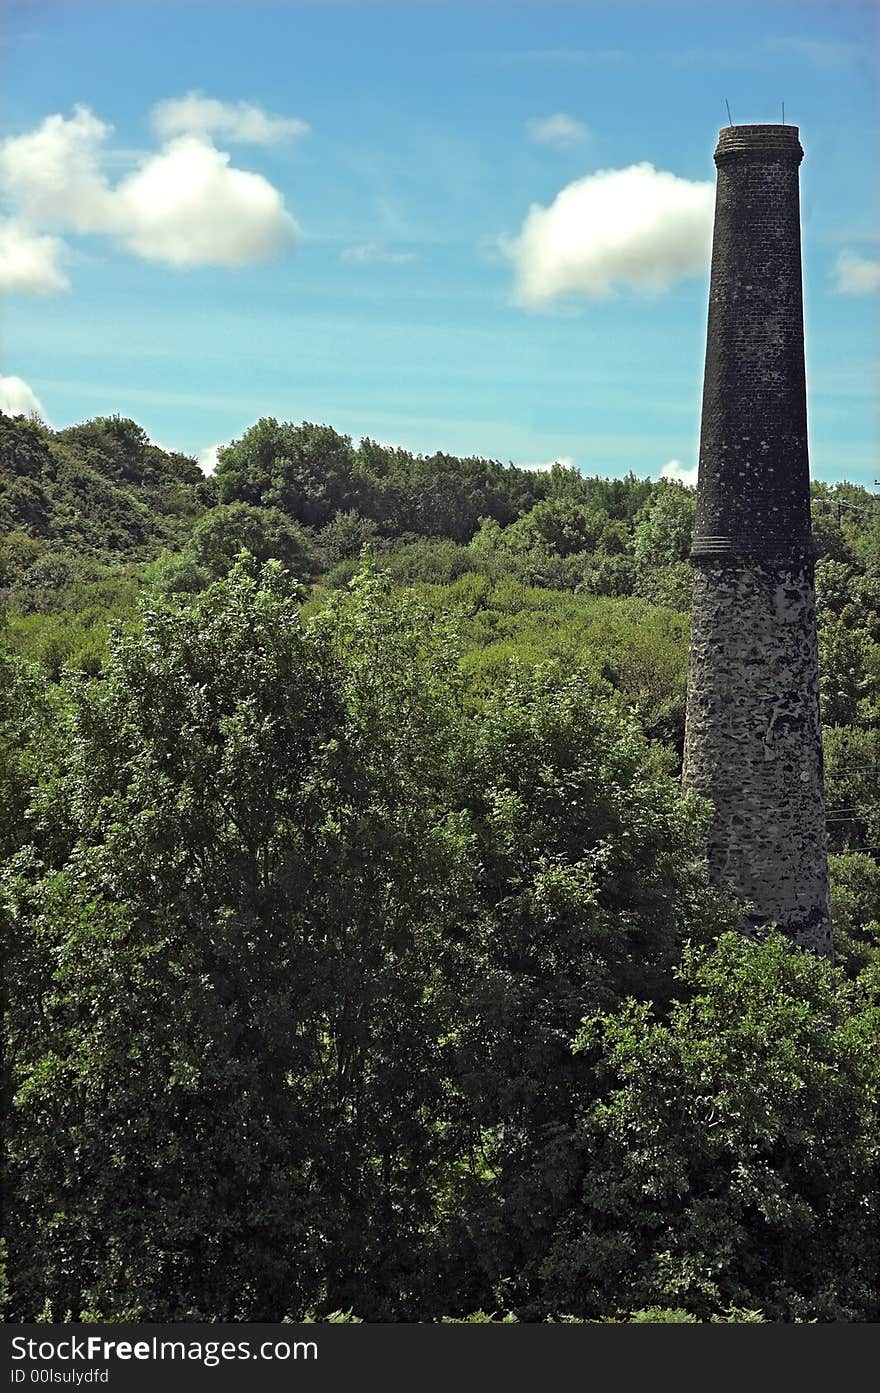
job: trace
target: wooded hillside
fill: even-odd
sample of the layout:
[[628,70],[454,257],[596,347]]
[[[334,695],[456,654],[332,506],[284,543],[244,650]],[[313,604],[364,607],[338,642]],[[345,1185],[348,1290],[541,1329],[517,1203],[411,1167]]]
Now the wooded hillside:
[[709,884],[701,843],[707,808],[680,790],[694,492],[670,481],[588,478],[559,466],[537,473],[478,458],[422,457],[316,426],[262,420],[222,450],[211,479],[189,457],[153,446],[135,422],[108,416],[54,433],[37,421],[0,416],[0,564],[6,649],[0,669],[0,834],[7,969],[8,1319],[140,1320],[435,1319],[509,1313],[521,1320],[878,1320],[880,995],[880,504],[857,485],[813,485],[828,817],[837,967],[793,950],[771,927],[751,942],[734,932],[740,906]]

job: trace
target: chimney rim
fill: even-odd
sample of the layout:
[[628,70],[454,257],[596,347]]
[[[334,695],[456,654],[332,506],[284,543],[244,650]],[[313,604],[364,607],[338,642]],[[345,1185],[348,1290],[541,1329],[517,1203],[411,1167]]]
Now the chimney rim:
[[781,158],[801,162],[804,153],[799,138],[799,126],[775,123],[771,124],[755,124],[731,125],[720,129],[714,157],[717,164],[731,158],[759,160],[777,160]]

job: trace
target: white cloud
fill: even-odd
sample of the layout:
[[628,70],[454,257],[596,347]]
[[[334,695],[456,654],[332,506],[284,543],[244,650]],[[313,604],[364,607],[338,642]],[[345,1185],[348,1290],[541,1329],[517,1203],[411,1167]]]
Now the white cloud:
[[0,177],[33,222],[85,232],[105,229],[112,216],[112,193],[100,170],[101,147],[112,132],[112,127],[102,122],[86,107],[77,105],[71,118],[55,114],[48,117],[34,131],[7,139],[0,144]]
[[160,101],[152,110],[152,124],[158,135],[164,139],[182,134],[207,136],[217,134],[232,142],[244,143],[271,144],[307,134],[310,129],[307,123],[296,118],[269,115],[261,107],[240,101],[232,103],[209,98],[198,91],[191,91],[183,97]]
[[698,474],[698,465],[689,468],[682,465],[680,461],[674,459],[667,462],[660,470],[660,478],[675,480],[689,487],[696,487]]
[[19,376],[2,376],[0,380],[0,410],[9,415],[29,415],[35,412],[48,425],[46,414],[42,404],[30,386]]
[[835,266],[835,288],[838,293],[856,295],[869,294],[880,290],[880,260],[864,258],[849,249],[844,249],[838,256]]
[[31,221],[78,232],[108,234],[129,250],[146,259],[181,267],[211,264],[233,266],[268,258],[286,248],[298,230],[277,189],[262,175],[230,167],[230,156],[202,137],[187,134],[171,140],[158,152],[142,156],[139,166],[113,187],[106,179],[104,146],[113,129],[96,118],[86,107],[77,106],[71,119],[52,114],[33,132],[6,140],[0,147],[0,175]]
[[708,268],[714,200],[713,183],[690,181],[644,163],[622,169],[599,171],[566,185],[548,208],[533,203],[517,239],[502,245],[515,267],[518,297],[522,303],[535,307],[561,295],[577,293],[592,297],[605,297],[619,285],[643,291],[661,291],[677,278],[705,272]]
[[527,128],[529,138],[536,143],[565,146],[579,143],[589,139],[589,132],[581,122],[563,113],[557,113],[547,117],[528,121]]
[[46,295],[69,289],[69,282],[58,266],[66,248],[60,239],[51,236],[35,234],[13,220],[0,220],[0,292],[14,292],[37,295]]
[[230,266],[267,259],[285,248],[294,238],[297,224],[285,209],[281,195],[262,175],[229,167],[229,155],[196,136],[180,136],[120,183],[113,194],[115,233],[128,248],[144,258],[166,262],[177,267],[214,264]]
[[520,462],[517,466],[518,468],[537,472],[543,472],[551,470],[557,464],[566,469],[575,469],[577,467],[573,458],[568,456],[559,456],[553,459],[545,461],[536,461]]
[[361,243],[344,249],[340,255],[340,260],[347,264],[360,265],[387,264],[406,264],[414,262],[417,258],[416,253],[411,251],[393,251],[380,242]]
[[214,473],[217,465],[217,457],[219,449],[223,447],[223,442],[209,445],[200,450],[197,456],[197,462],[199,466],[206,475],[210,475]]

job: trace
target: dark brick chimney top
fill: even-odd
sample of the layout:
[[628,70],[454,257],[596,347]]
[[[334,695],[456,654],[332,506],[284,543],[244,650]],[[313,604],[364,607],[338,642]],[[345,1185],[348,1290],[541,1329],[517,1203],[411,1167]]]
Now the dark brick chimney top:
[[721,129],[714,157],[717,165],[736,159],[746,159],[750,161],[790,161],[799,166],[804,153],[799,140],[799,127],[777,124],[731,126]]
[[694,557],[731,558],[754,554],[812,556],[805,386],[798,177],[803,153],[796,126],[776,125],[729,126],[721,131],[716,151],[717,185],[704,388]]

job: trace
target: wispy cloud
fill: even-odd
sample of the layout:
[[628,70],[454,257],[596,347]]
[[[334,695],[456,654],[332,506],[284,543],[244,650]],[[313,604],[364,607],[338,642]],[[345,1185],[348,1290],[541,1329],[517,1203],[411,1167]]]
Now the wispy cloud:
[[837,244],[857,242],[866,243],[880,243],[880,230],[857,224],[826,229],[818,239],[827,244]]
[[862,46],[852,41],[824,39],[792,35],[765,39],[765,47],[770,53],[784,55],[798,59],[814,67],[829,70],[838,70],[858,64],[864,54]]
[[384,264],[394,265],[409,264],[417,260],[416,252],[391,249],[381,242],[371,241],[346,247],[340,254],[340,260],[347,264],[361,266]]
[[[865,58],[864,48],[853,42],[842,40],[828,40],[790,35],[775,37],[765,37],[762,42],[748,47],[725,44],[693,44],[656,55],[667,66],[673,68],[703,67],[707,70],[741,68],[744,64],[750,67],[777,68],[782,61],[801,63],[816,70],[839,71],[861,65]],[[734,119],[739,114],[734,107]]]
[[613,47],[584,48],[578,47],[549,47],[545,48],[506,51],[498,56],[504,61],[512,63],[584,66],[621,64],[628,56],[624,49]]
[[600,171],[566,185],[549,207],[533,204],[516,239],[502,244],[515,269],[517,294],[520,302],[534,308],[565,295],[578,294],[594,298],[605,297],[621,286],[640,291],[662,291],[678,278],[703,273],[708,265],[714,193],[711,182],[690,181],[645,163],[622,169]]
[[307,134],[311,127],[301,119],[268,114],[262,107],[241,101],[233,103],[210,98],[198,91],[191,91],[182,97],[162,100],[154,106],[151,114],[153,127],[161,138],[166,139],[182,134],[207,136],[216,134],[234,143],[273,144]]
[[530,120],[527,124],[528,138],[535,143],[565,147],[584,142],[589,139],[589,131],[583,123],[564,113],[560,112],[549,116]]
[[863,257],[848,249],[844,249],[838,256],[834,269],[834,287],[838,293],[849,295],[861,295],[874,293],[880,290],[880,259],[871,259]]
[[708,69],[737,67],[747,60],[753,64],[755,55],[753,50],[746,51],[723,45],[716,46],[704,45],[689,45],[688,47],[671,51],[663,55],[663,61],[671,68],[704,67]]

